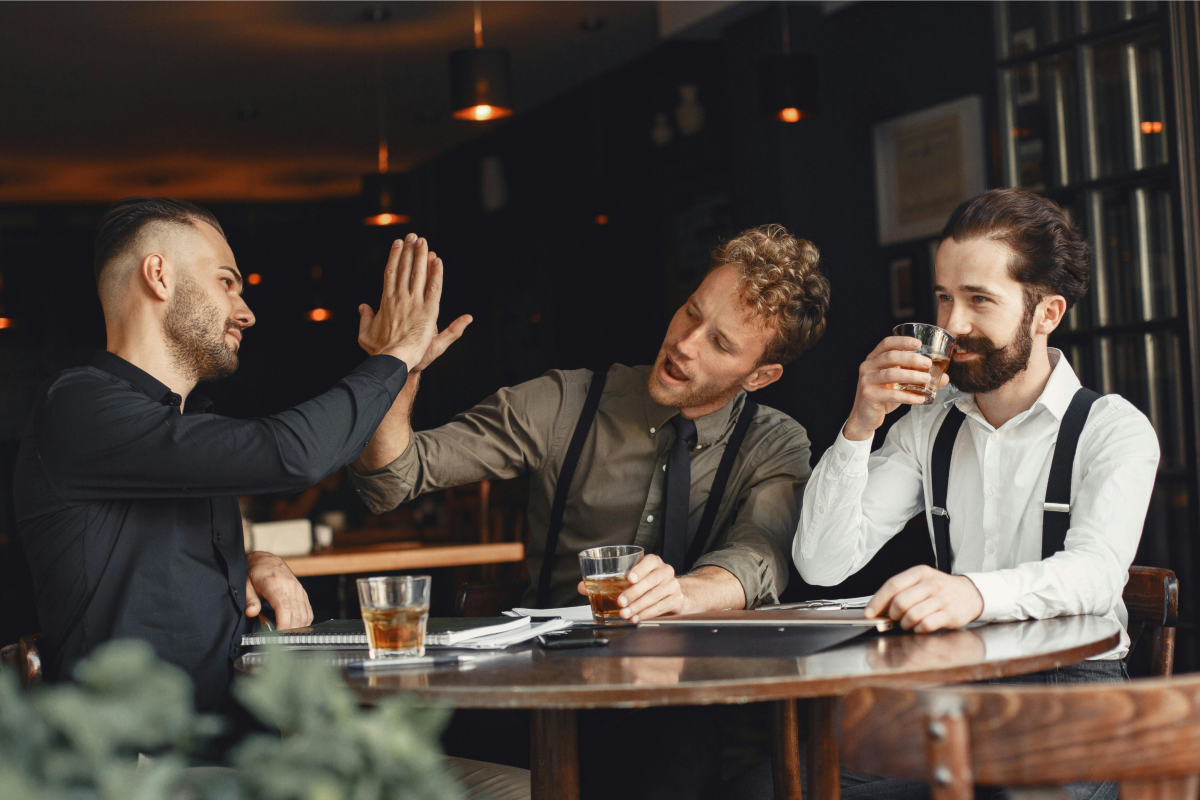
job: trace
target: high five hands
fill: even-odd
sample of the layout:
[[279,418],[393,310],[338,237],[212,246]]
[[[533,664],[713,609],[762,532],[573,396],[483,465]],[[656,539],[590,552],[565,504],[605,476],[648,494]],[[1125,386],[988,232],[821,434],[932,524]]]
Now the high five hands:
[[359,345],[370,355],[383,354],[393,355],[406,363],[411,374],[422,371],[460,337],[472,320],[470,315],[461,316],[439,333],[436,327],[443,282],[443,262],[429,248],[426,240],[411,232],[404,240],[395,240],[385,269],[382,296],[378,313],[365,304],[360,305]]

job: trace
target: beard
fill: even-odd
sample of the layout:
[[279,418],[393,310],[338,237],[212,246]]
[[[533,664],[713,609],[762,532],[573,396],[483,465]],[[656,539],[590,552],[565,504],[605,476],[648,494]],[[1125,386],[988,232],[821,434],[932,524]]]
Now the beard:
[[220,311],[204,295],[192,280],[185,278],[178,285],[167,311],[164,323],[164,330],[172,358],[181,371],[195,378],[197,382],[213,381],[234,374],[239,364],[237,352],[225,342],[226,331],[240,327],[233,319],[226,319],[223,324],[213,322],[221,318]]
[[1003,346],[996,346],[988,337],[981,335],[965,336],[957,339],[954,346],[956,352],[961,351],[979,353],[981,357],[967,362],[961,362],[951,359],[947,369],[951,381],[960,391],[973,394],[986,393],[996,390],[1014,378],[1027,368],[1032,350],[1033,341],[1030,329],[1033,315],[1028,308],[1011,341]]
[[[688,377],[683,386],[666,386],[658,379],[658,371],[662,363],[669,358],[664,351],[660,351],[647,382],[648,391],[654,401],[660,405],[672,408],[696,408],[710,405],[736,394],[741,384],[742,378],[723,383],[713,382],[701,382],[697,377]],[[682,373],[678,366],[673,366],[674,377]]]

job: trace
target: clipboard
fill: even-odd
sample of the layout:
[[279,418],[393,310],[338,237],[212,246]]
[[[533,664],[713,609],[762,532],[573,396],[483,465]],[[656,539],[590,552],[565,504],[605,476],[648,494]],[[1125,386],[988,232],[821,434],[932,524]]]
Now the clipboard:
[[891,630],[894,622],[886,618],[865,618],[863,609],[791,609],[732,610],[660,617],[639,623],[638,627],[681,626],[700,626],[715,627],[736,626],[740,627],[755,626],[777,627],[806,626],[856,626],[883,631]]

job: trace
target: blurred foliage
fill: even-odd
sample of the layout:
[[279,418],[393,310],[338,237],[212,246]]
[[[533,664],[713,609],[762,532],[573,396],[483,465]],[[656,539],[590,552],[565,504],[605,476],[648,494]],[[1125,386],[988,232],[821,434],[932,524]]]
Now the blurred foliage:
[[[256,673],[236,679],[233,694],[269,728],[278,728],[283,734],[252,733],[232,750],[233,770],[187,770],[189,754],[222,729],[221,719],[195,713],[191,681],[180,669],[158,660],[148,644],[128,640],[106,643],[75,668],[73,682],[23,691],[14,670],[0,667],[0,798],[7,800],[400,800],[458,800],[462,792],[447,774],[438,746],[438,734],[448,719],[449,710],[416,707],[408,698],[396,696],[364,709],[331,663],[276,651]],[[152,755],[139,766],[139,753]]]

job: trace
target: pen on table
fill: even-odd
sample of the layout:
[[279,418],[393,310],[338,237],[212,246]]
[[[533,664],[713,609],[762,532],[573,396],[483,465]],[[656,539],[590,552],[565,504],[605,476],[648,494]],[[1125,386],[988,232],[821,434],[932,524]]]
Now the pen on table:
[[436,655],[434,656],[423,656],[377,659],[365,659],[351,662],[347,664],[347,669],[351,671],[376,672],[422,667],[448,665],[458,665],[472,662],[476,657],[472,655]]

